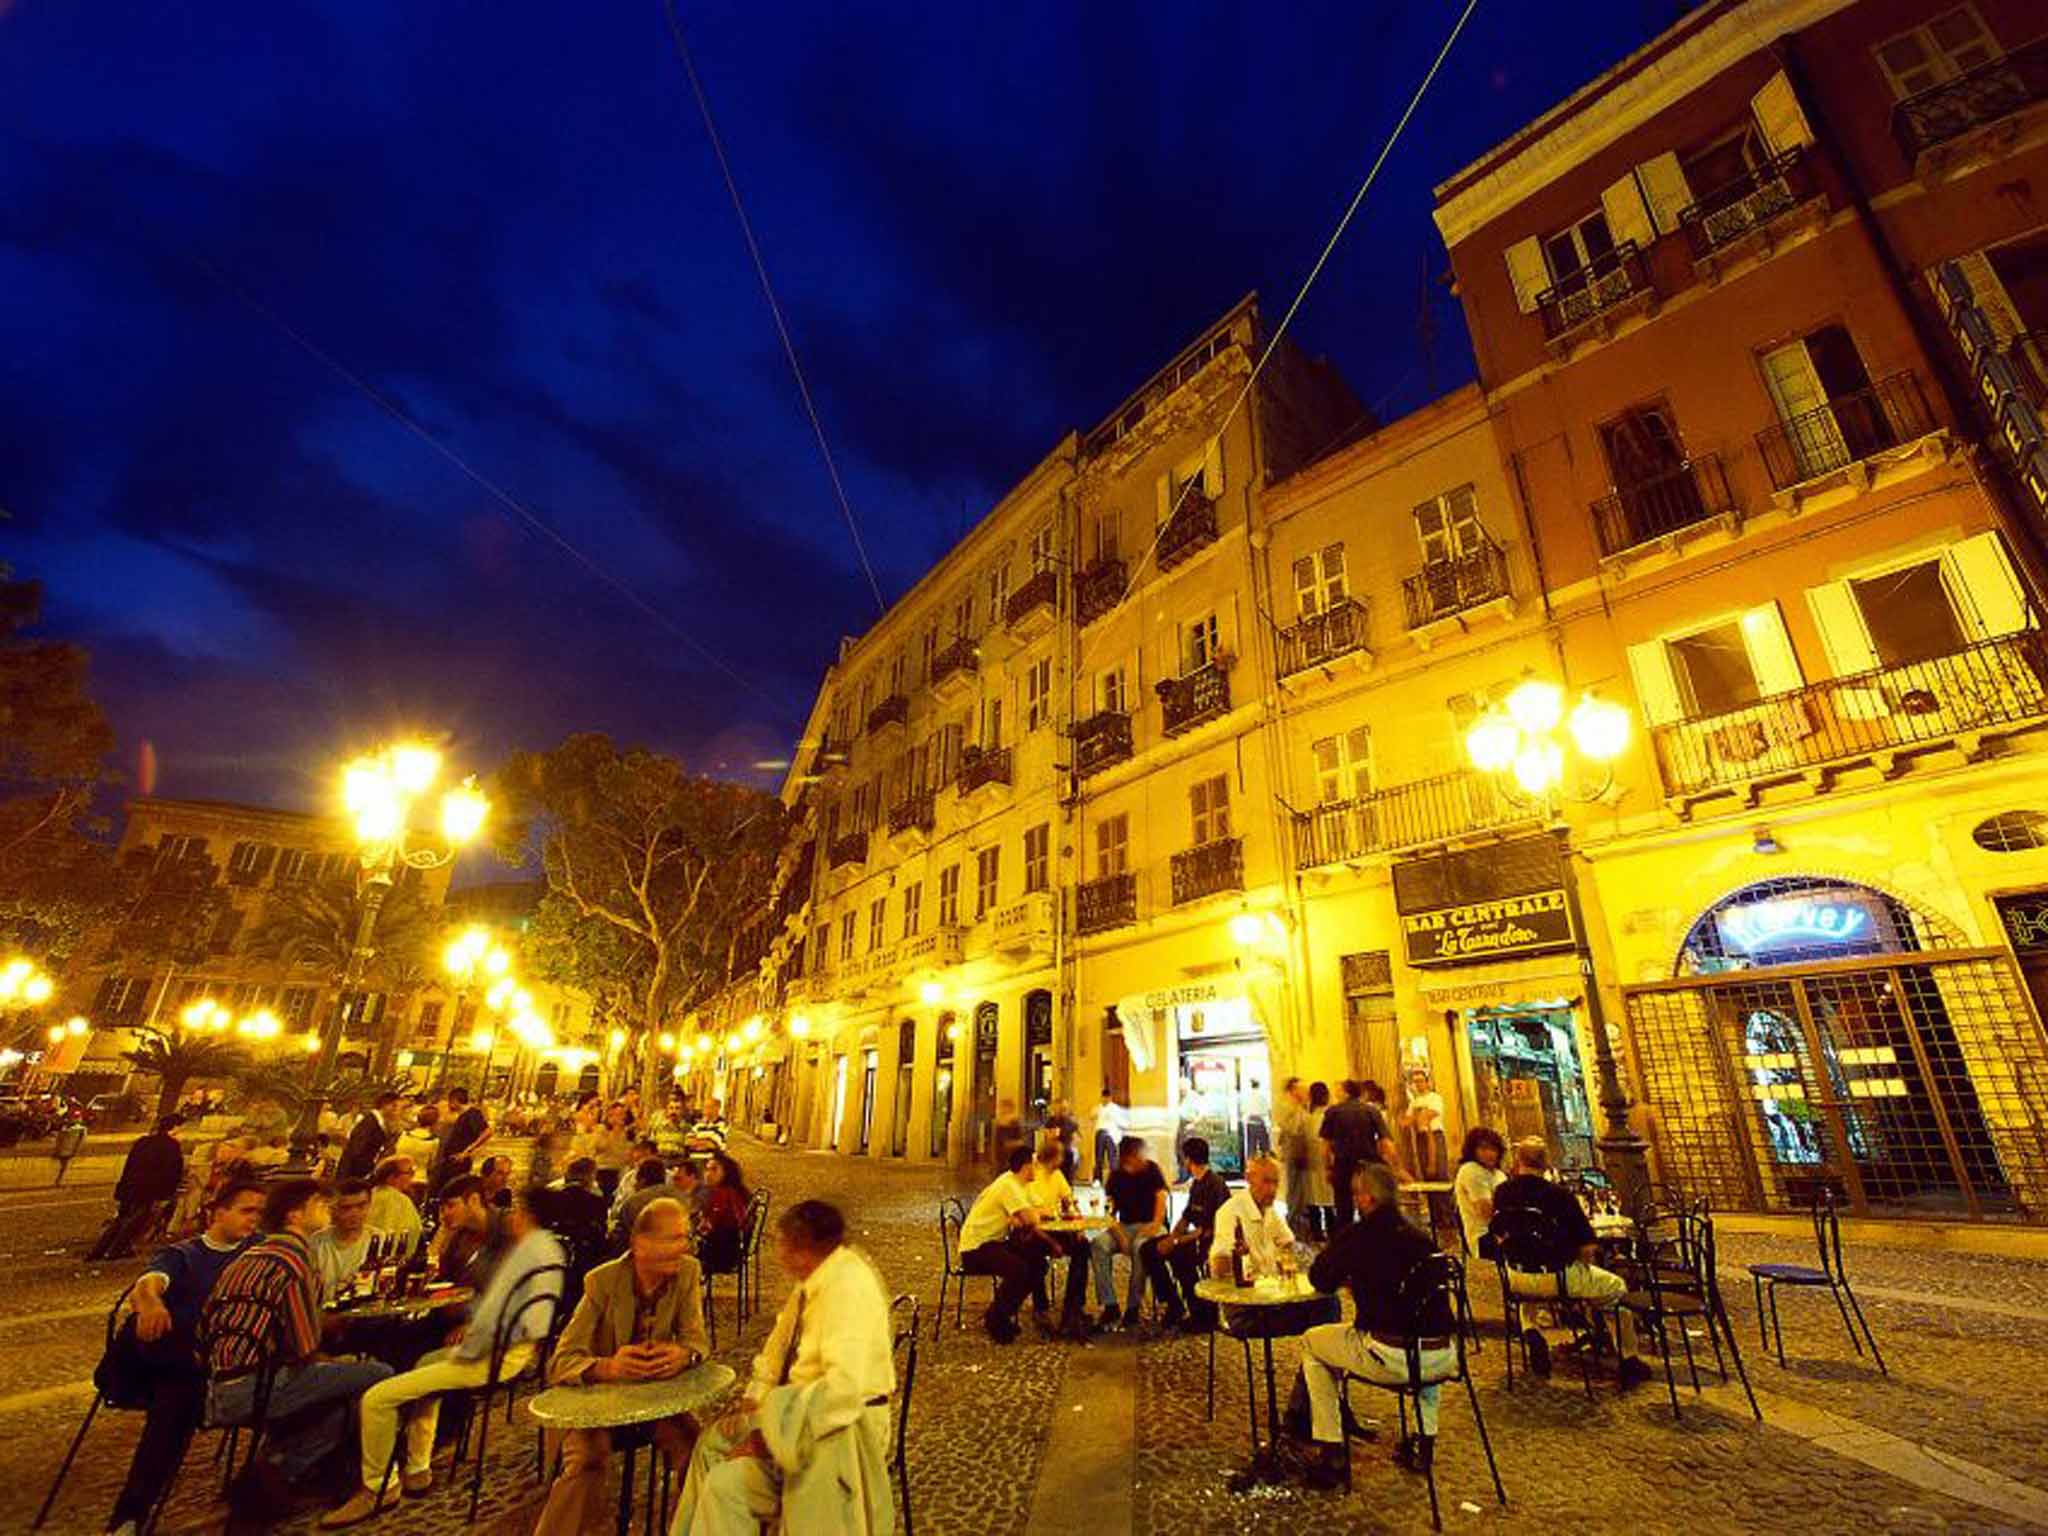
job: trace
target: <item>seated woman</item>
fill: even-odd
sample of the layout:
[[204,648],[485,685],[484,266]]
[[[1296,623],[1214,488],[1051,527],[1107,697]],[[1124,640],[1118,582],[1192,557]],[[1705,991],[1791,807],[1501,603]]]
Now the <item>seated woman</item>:
[[722,1151],[712,1153],[704,1163],[705,1183],[708,1189],[699,1228],[698,1259],[705,1274],[731,1272],[738,1268],[747,1208],[750,1198],[739,1163],[728,1154]]

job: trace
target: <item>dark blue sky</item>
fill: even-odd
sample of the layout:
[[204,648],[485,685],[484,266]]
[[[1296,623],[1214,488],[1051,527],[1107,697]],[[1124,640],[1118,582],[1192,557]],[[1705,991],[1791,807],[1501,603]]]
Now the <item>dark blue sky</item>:
[[[351,0],[345,4],[0,1],[0,509],[0,557],[50,585],[49,632],[87,643],[130,770],[145,739],[156,747],[159,792],[303,804],[323,795],[348,744],[415,723],[451,730],[471,764],[592,727],[730,769],[784,754],[836,639],[874,614],[656,0]],[[1090,423],[1248,289],[1283,308],[1455,15],[1449,5],[770,5],[684,4],[683,21],[882,581],[891,598],[1069,427]],[[1423,261],[1442,271],[1428,188],[1670,20],[1669,0],[1485,1],[1297,324],[1297,340],[1336,359],[1362,397],[1390,416],[1427,398],[1415,320]],[[390,397],[667,619],[639,613],[295,343],[286,327]],[[1470,372],[1453,299],[1434,285],[1439,389]],[[744,689],[677,638],[678,629],[746,676]]]

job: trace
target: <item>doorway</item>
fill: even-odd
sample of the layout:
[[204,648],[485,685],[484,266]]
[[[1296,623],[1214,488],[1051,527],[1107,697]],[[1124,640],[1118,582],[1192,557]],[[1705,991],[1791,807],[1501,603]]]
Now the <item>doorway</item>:
[[914,1019],[905,1018],[898,1026],[898,1059],[890,1142],[891,1155],[900,1158],[907,1154],[914,1087],[916,1028]]
[[930,1157],[942,1160],[947,1156],[954,1099],[954,1067],[957,1039],[962,1029],[955,1015],[949,1012],[939,1016],[936,1026],[935,1068],[928,1148]]
[[1465,1012],[1479,1123],[1500,1128],[1510,1142],[1531,1137],[1544,1141],[1556,1168],[1592,1167],[1594,1127],[1577,1044],[1573,1008],[1561,1003],[1476,1007]]
[[1197,1135],[1209,1142],[1212,1168],[1226,1177],[1241,1177],[1248,1157],[1270,1151],[1271,1077],[1266,1040],[1245,1002],[1241,999],[1173,1008],[1177,1046],[1178,1125],[1173,1157],[1179,1163],[1178,1142]]
[[974,1011],[974,1072],[972,1081],[968,1145],[969,1159],[979,1162],[987,1160],[990,1154],[993,1129],[997,1112],[997,1074],[999,1031],[999,1011],[996,1002],[984,1001]]
[[836,1148],[840,1143],[844,1133],[844,1121],[848,1084],[848,1058],[840,1053],[835,1060],[828,1144]]
[[857,1151],[864,1154],[870,1150],[878,1071],[878,1051],[869,1048],[862,1053],[863,1067],[860,1114],[858,1129]]
[[1026,994],[1023,1001],[1025,1059],[1024,1064],[1024,1089],[1027,1111],[1032,1123],[1042,1125],[1046,1119],[1053,1096],[1053,1061],[1052,1057],[1053,1009],[1051,992],[1041,989]]

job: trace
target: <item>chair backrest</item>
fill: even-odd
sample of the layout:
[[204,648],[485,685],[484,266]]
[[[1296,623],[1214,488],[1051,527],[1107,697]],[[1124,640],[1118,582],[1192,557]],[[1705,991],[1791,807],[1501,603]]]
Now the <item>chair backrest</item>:
[[500,1383],[505,1357],[518,1341],[521,1328],[528,1314],[538,1307],[547,1311],[539,1342],[543,1351],[560,1329],[565,1310],[563,1305],[567,1290],[568,1268],[567,1264],[550,1264],[536,1267],[520,1277],[511,1289],[495,1326],[488,1383],[494,1385]]
[[900,1466],[903,1461],[907,1443],[907,1434],[916,1370],[921,1318],[921,1306],[916,1296],[907,1293],[896,1296],[889,1311],[895,1327],[891,1351],[898,1356],[897,1377],[898,1408],[894,1430],[894,1455]]
[[113,1350],[120,1325],[126,1314],[124,1310],[128,1306],[137,1281],[131,1281],[119,1294],[108,1312],[105,1325],[105,1348],[108,1353]]
[[965,1217],[961,1202],[954,1197],[940,1202],[938,1213],[938,1222],[941,1239],[943,1264],[947,1274],[958,1274],[959,1240]]
[[[260,1429],[266,1422],[271,1391],[283,1361],[285,1322],[282,1310],[268,1306],[243,1319],[224,1323],[203,1312],[198,1330],[196,1355],[201,1365],[214,1380],[233,1379],[252,1374],[255,1378],[251,1424]],[[256,1364],[235,1371],[231,1377],[213,1376],[213,1360],[216,1347],[238,1343],[245,1346]]]
[[1815,1191],[1811,1214],[1821,1270],[1837,1282],[1845,1278],[1843,1262],[1837,1197],[1832,1187],[1822,1183]]
[[1511,1268],[1524,1273],[1561,1273],[1562,1266],[1558,1261],[1560,1242],[1555,1224],[1542,1211],[1529,1207],[1513,1207],[1506,1210],[1496,1210],[1489,1229],[1495,1239],[1498,1261],[1503,1270]]
[[742,1227],[742,1256],[750,1256],[756,1254],[767,1225],[771,1195],[767,1189],[757,1189],[750,1195]]
[[1452,1336],[1458,1353],[1459,1369],[1463,1372],[1466,1303],[1462,1263],[1447,1253],[1436,1250],[1415,1260],[1397,1284],[1393,1305],[1406,1346],[1411,1386],[1424,1385],[1420,1357],[1422,1337]]

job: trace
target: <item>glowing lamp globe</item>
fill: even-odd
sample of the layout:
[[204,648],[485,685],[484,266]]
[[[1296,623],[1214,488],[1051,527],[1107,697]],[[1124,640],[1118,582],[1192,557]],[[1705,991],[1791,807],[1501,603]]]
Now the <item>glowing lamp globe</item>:
[[944,1001],[945,991],[943,985],[935,981],[927,981],[921,985],[919,993],[920,1001],[927,1006],[936,1005]]
[[1468,730],[1465,741],[1467,755],[1473,767],[1482,772],[1495,773],[1506,769],[1514,759],[1521,746],[1521,732],[1513,720],[1497,712],[1482,717]]
[[1527,678],[1508,695],[1505,704],[1510,718],[1526,735],[1537,736],[1546,734],[1556,728],[1563,716],[1563,691],[1552,683],[1536,678]]
[[488,814],[488,803],[471,778],[458,788],[450,790],[442,799],[442,833],[450,843],[459,846],[473,841],[481,831]]
[[1563,750],[1555,741],[1544,739],[1527,743],[1514,759],[1511,770],[1518,786],[1525,794],[1533,797],[1545,795],[1561,781],[1563,770]]
[[1570,732],[1579,751],[1588,759],[1598,762],[1610,762],[1626,748],[1630,733],[1630,720],[1627,708],[1588,693],[1572,711],[1569,721]]
[[416,796],[426,791],[440,774],[441,756],[434,748],[418,744],[405,744],[392,750],[390,774],[400,791],[411,796]]
[[807,1037],[810,1031],[810,1021],[806,1016],[798,1014],[789,1020],[789,1033],[794,1038],[801,1039]]

